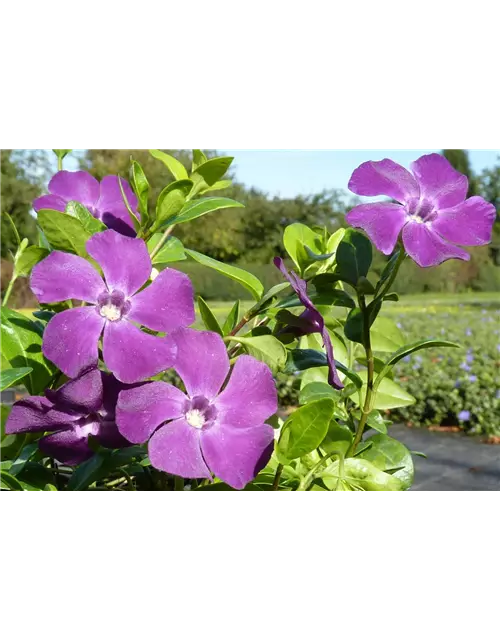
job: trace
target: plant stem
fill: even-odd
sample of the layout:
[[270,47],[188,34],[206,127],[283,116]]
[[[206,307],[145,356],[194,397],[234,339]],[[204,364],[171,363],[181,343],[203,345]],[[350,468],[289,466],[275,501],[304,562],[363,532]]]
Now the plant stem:
[[395,265],[392,273],[380,292],[375,296],[378,298],[382,298],[388,291],[392,285],[396,277],[400,267],[407,255],[405,250],[402,244],[399,249],[399,254]]
[[12,291],[13,287],[14,284],[17,278],[13,274],[2,300],[2,306],[6,306],[8,300]]
[[332,457],[337,456],[339,457],[339,473],[343,476],[343,457],[342,452],[338,451],[332,451],[326,455],[327,456],[322,457],[305,477],[301,481],[296,491],[306,491],[313,480],[315,475],[318,470],[324,463],[332,458]]
[[235,336],[247,323],[251,319],[244,315],[240,321],[228,335]]
[[167,228],[160,239],[158,243],[154,248],[150,256],[151,259],[159,252],[166,240],[174,228],[175,226],[174,224],[167,227]]
[[63,161],[61,157],[59,155],[58,158],[58,171],[61,171],[63,168]]
[[277,491],[279,487],[279,484],[284,466],[282,465],[284,464],[278,464],[274,480],[272,489],[273,491]]

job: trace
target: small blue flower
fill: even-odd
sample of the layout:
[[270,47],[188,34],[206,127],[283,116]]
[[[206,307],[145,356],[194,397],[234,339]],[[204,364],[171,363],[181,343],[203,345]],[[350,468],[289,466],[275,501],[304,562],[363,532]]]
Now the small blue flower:
[[470,375],[469,377],[469,381],[472,383],[476,382],[477,380],[477,376],[475,375]]
[[405,362],[410,362],[411,358],[411,357],[412,356],[408,355],[404,357],[403,360]]
[[473,354],[469,353],[466,356],[466,362],[470,364],[471,363],[473,362],[474,358]]
[[462,363],[460,366],[461,369],[468,372],[471,371],[472,367],[471,367],[467,364],[466,363]]
[[455,383],[454,388],[459,388],[461,385],[461,381],[457,380]]
[[458,419],[465,422],[470,420],[470,412],[466,410],[462,410],[458,415]]

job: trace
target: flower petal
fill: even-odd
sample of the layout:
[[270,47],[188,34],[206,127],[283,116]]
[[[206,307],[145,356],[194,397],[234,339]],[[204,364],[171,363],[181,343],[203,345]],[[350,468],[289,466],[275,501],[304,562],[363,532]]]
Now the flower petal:
[[58,409],[62,408],[66,410],[79,412],[81,415],[96,412],[102,407],[103,399],[103,392],[102,373],[96,367],[85,372],[80,376],[69,381],[56,390],[47,389],[45,393],[50,400]]
[[33,268],[30,283],[31,289],[40,302],[47,303],[59,302],[71,299],[75,299],[92,303],[96,303],[100,293],[106,290],[104,282],[95,268],[84,258],[71,254],[58,251],[53,251]]
[[151,284],[131,299],[131,308],[127,315],[128,318],[156,331],[169,332],[181,327],[185,327],[192,324],[195,320],[195,313],[193,299],[194,294],[192,285],[188,276],[174,269],[166,268],[159,274]]
[[192,329],[183,328],[175,331],[170,336],[177,346],[177,354],[174,367],[184,382],[188,395],[192,397],[200,395],[210,400],[217,395],[229,371],[229,360],[223,340],[218,334],[206,331],[196,331]]
[[274,431],[269,425],[264,424],[245,429],[235,429],[223,424],[216,423],[212,428],[201,430],[201,445],[203,456],[211,471],[219,478],[235,489],[241,489],[255,478],[259,471],[263,469],[269,460],[273,451]]
[[131,444],[128,440],[123,437],[114,421],[106,421],[100,420],[99,427],[96,437],[100,444],[106,448],[115,449],[127,447]]
[[431,228],[451,242],[471,246],[488,244],[491,240],[492,231],[496,216],[496,210],[494,206],[479,196],[474,196],[451,208],[440,210],[436,219],[431,222]]
[[119,396],[116,413],[116,419],[120,433],[132,443],[142,443],[146,442],[159,425],[165,421],[180,417],[188,400],[181,391],[169,384],[161,381],[153,381],[121,392]]
[[210,472],[201,454],[200,441],[200,430],[187,424],[184,419],[180,419],[169,423],[163,426],[154,433],[149,442],[149,456],[152,466],[162,471],[186,478],[211,478]]
[[227,385],[215,401],[215,405],[218,411],[218,421],[228,424],[234,427],[252,427],[261,424],[276,412],[278,407],[276,386],[271,371],[267,365],[250,356],[241,355],[236,362]]
[[339,377],[336,367],[334,356],[333,347],[330,335],[327,328],[324,325],[321,334],[326,352],[329,370],[328,377],[328,383],[336,389],[343,389],[344,386]]
[[125,296],[133,295],[148,279],[151,273],[152,267],[146,244],[143,239],[125,237],[113,230],[107,230],[95,234],[87,241],[86,246],[88,252],[102,267],[109,291],[118,290],[123,292]]
[[176,351],[175,344],[164,338],[153,336],[144,332],[126,320],[107,322],[104,330],[103,353],[104,362],[109,369],[121,382],[130,383],[135,383],[155,375],[173,366]]
[[[122,196],[118,181],[118,176],[110,175],[103,178],[100,185],[100,197],[96,204],[96,208],[100,219],[110,228],[118,232],[132,237],[136,235],[135,229]],[[121,183],[128,202],[133,212],[140,218],[137,208],[138,203],[137,198],[126,180],[121,177]]]
[[98,313],[94,306],[69,309],[56,314],[48,323],[43,336],[42,350],[45,356],[55,364],[69,377],[76,377],[86,369],[97,365],[98,359],[98,340],[104,325],[105,321]]
[[[88,443],[88,435],[78,428],[61,431],[42,437],[38,443],[40,450],[46,455],[51,457],[64,464],[72,466],[77,465],[92,457],[93,452]],[[93,423],[93,431],[97,431],[98,427],[98,422]]]
[[404,245],[406,250],[412,259],[421,267],[435,266],[449,259],[454,258],[465,260],[470,260],[469,254],[462,249],[446,242],[426,224],[411,221],[404,227],[402,236]]
[[353,173],[348,184],[348,188],[354,193],[364,196],[375,196],[384,195],[392,198],[404,204],[410,198],[418,197],[419,193],[419,188],[417,182],[410,172],[400,165],[389,159],[384,159],[380,161],[371,161],[361,164]]
[[421,197],[432,201],[437,209],[453,207],[465,200],[468,188],[468,181],[467,177],[454,169],[447,159],[439,154],[436,153],[423,156],[411,164],[411,169],[415,176],[420,186]]
[[17,402],[13,405],[10,413],[6,422],[5,429],[6,434],[14,434],[28,432],[46,431],[56,429],[71,428],[71,422],[80,418],[80,415],[70,414],[60,411],[54,410],[52,402],[47,398],[40,396],[29,396]]
[[33,209],[37,212],[42,209],[49,209],[64,212],[66,207],[67,201],[59,196],[51,194],[41,196],[33,201]]
[[300,278],[293,270],[289,272],[284,263],[283,259],[279,257],[275,257],[273,261],[274,265],[279,269],[282,274],[290,284],[301,302],[306,308],[316,311],[317,310],[307,294],[307,285],[306,281]]
[[400,232],[405,223],[407,217],[404,207],[398,204],[381,202],[377,203],[362,204],[355,207],[347,214],[346,219],[349,225],[363,229],[378,249],[383,253],[387,255],[391,254],[396,244]]
[[57,195],[67,202],[71,200],[74,200],[88,207],[94,206],[99,197],[99,182],[87,172],[83,171],[69,172],[71,171],[60,171],[53,176],[48,186],[50,194]]

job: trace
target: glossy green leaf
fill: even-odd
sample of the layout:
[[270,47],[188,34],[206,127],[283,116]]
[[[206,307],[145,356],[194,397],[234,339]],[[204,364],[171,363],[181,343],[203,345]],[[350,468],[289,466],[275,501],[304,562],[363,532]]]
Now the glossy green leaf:
[[325,437],[320,446],[325,453],[331,453],[335,451],[338,451],[345,455],[351,446],[354,436],[348,426],[339,424],[335,420],[331,420]]
[[299,404],[304,405],[319,399],[328,398],[336,402],[340,401],[341,395],[338,391],[334,389],[328,384],[321,382],[312,382],[301,388],[299,399]]
[[203,151],[199,149],[193,149],[192,151],[193,155],[192,162],[192,172],[193,172],[202,164],[206,162],[207,162],[208,158],[207,157]]
[[220,180],[222,181],[218,181],[211,186],[203,189],[202,188],[201,193],[206,193],[216,191],[220,191],[228,188],[232,186],[232,181],[230,180]]
[[156,219],[153,228],[157,229],[164,225],[168,225],[172,224],[172,220],[183,208],[186,202],[187,196],[193,185],[192,181],[188,179],[175,181],[171,183],[161,191],[156,204]]
[[69,481],[66,490],[77,491],[85,490],[87,488],[99,478],[104,465],[105,459],[101,454],[95,454],[92,458],[81,464],[76,468]]
[[382,352],[392,352],[401,347],[404,343],[404,336],[400,329],[397,327],[396,323],[389,318],[383,317],[378,317],[371,327],[370,331],[372,350]]
[[194,260],[238,282],[248,290],[258,302],[262,296],[264,289],[263,285],[257,277],[250,273],[238,267],[227,265],[193,250],[185,249],[186,253]]
[[13,368],[29,368],[33,370],[22,380],[31,395],[36,395],[44,390],[48,385],[55,371],[55,367],[45,359],[41,351],[42,339],[41,323],[37,323],[23,315],[4,307],[1,310],[1,323],[2,353]]
[[368,238],[360,232],[353,229],[348,229],[338,246],[336,254],[336,258],[337,264],[336,269],[336,273],[343,280],[355,286],[360,277],[367,276],[372,260],[372,246]]
[[23,367],[19,368],[14,368],[0,371],[0,390],[2,391],[12,386],[21,380],[27,375],[32,372],[32,367]]
[[210,198],[202,198],[188,202],[185,205],[180,212],[172,217],[165,220],[165,223],[170,224],[179,224],[191,221],[199,217],[218,210],[230,208],[243,208],[244,205],[232,199],[220,197],[214,197]]
[[57,157],[61,160],[65,158],[72,150],[70,149],[53,149],[53,151]]
[[[152,259],[152,264],[157,267],[160,265],[179,261],[186,260],[186,254],[183,246],[181,242],[177,237],[169,236],[165,241],[160,250],[156,253]],[[164,234],[156,233],[148,240],[147,245],[150,255]]]
[[132,207],[124,190],[124,186],[125,182],[121,176],[118,176],[118,184],[122,200],[125,206],[129,216],[129,218],[135,231],[138,233],[142,226],[141,221],[138,216],[136,211],[134,211]]
[[368,426],[382,434],[387,434],[387,425],[378,410],[374,410],[370,412],[367,418],[367,422]]
[[178,160],[172,156],[163,152],[159,150],[149,150],[150,154],[156,159],[160,160],[169,170],[173,176],[175,180],[181,180],[188,179],[188,173],[183,164]]
[[240,303],[238,299],[234,304],[229,313],[226,319],[222,328],[223,336],[229,334],[236,326],[238,322],[239,318]]
[[12,464],[9,470],[11,475],[16,476],[23,470],[26,464],[31,458],[38,450],[38,442],[25,445],[17,458]]
[[278,339],[271,335],[263,335],[259,336],[248,337],[232,336],[228,336],[226,339],[233,342],[240,343],[248,354],[265,363],[270,367],[271,371],[275,374],[284,369],[287,359],[287,351],[283,344]]
[[[339,490],[338,485],[342,482],[348,483],[349,490],[368,491],[401,491],[403,488],[402,482],[396,476],[385,473],[368,460],[357,458],[348,458],[344,460],[344,465],[343,474],[341,474],[339,461],[335,461],[321,477],[323,481],[331,490]],[[345,490],[345,487],[341,487],[340,490]]]
[[53,210],[41,209],[37,215],[37,221],[43,232],[45,237],[52,248],[58,250],[76,254],[83,257],[87,255],[85,244],[91,236],[90,232],[86,230],[80,220],[68,214]]
[[381,379],[390,374],[392,368],[395,364],[408,355],[417,351],[424,349],[441,347],[460,348],[462,347],[455,343],[449,341],[428,339],[419,341],[403,346],[390,356],[382,370],[380,371],[379,378]]
[[408,489],[412,485],[414,477],[414,465],[410,451],[399,441],[386,435],[378,434],[367,439],[367,442],[372,442],[373,446],[361,453],[358,457],[369,461],[382,471],[388,471],[392,469],[400,469],[395,472],[392,475],[400,480],[402,490]]
[[143,217],[148,213],[148,199],[150,186],[142,167],[137,161],[132,161],[130,169],[130,179],[132,187],[138,199],[139,206],[139,210],[142,214],[141,219],[144,223]]
[[198,305],[201,317],[206,328],[210,331],[217,333],[222,336],[223,332],[217,319],[211,310],[208,305],[201,296],[198,296]]
[[93,235],[93,234],[107,229],[106,225],[92,215],[88,209],[76,201],[70,201],[66,206],[65,213],[79,220],[83,227],[89,234]]
[[[303,371],[311,368],[327,366],[328,362],[325,354],[314,349],[293,349],[288,352],[288,357],[285,370],[285,373],[293,373],[296,371]],[[349,378],[355,384],[356,388],[361,388],[362,384],[362,380],[358,374],[350,370],[340,362],[335,360],[336,368]]]
[[334,402],[330,399],[320,399],[297,409],[287,420],[283,426],[277,446],[277,455],[281,462],[291,461],[306,455],[316,449],[325,438],[334,410]]
[[217,157],[209,159],[197,166],[193,173],[193,177],[196,174],[202,177],[205,182],[208,186],[212,186],[224,176],[232,162],[234,158],[232,157]]
[[347,339],[353,342],[363,344],[364,338],[363,328],[364,326],[364,318],[360,308],[355,308],[350,311],[347,317],[344,327],[344,333]]
[[[402,387],[392,380],[386,377],[382,379],[376,391],[375,401],[372,408],[380,410],[390,409],[412,405],[416,402],[415,398],[403,389]],[[361,371],[359,376],[363,381],[363,386],[361,395],[364,403],[364,399],[366,392],[366,381],[367,375],[366,371]],[[352,400],[358,405],[359,401],[357,396],[352,396]]]
[[0,474],[0,478],[1,484],[10,490],[19,491],[24,491],[22,484],[13,476],[7,472],[1,469]]
[[386,283],[392,276],[398,262],[400,254],[401,248],[399,248],[391,257],[385,266],[383,270],[379,281],[376,286],[376,296],[380,292],[382,288]]
[[314,259],[310,258],[305,247],[306,245],[315,254],[322,254],[322,240],[320,235],[305,225],[300,223],[295,223],[286,227],[283,236],[283,243],[287,252],[293,261],[298,271],[302,274],[304,270]]
[[28,246],[15,261],[15,272],[17,276],[24,276],[26,277],[30,275],[31,271],[35,265],[49,255],[49,250],[38,246]]

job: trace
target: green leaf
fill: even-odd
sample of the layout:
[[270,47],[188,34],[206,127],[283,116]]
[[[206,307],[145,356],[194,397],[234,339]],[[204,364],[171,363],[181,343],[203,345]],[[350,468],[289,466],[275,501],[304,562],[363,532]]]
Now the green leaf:
[[192,168],[192,172],[196,171],[197,168],[208,160],[207,156],[199,149],[193,149]]
[[390,356],[381,372],[379,377],[382,378],[389,374],[390,370],[395,364],[408,355],[417,351],[424,349],[441,347],[460,348],[462,346],[449,341],[428,339],[419,341],[403,346]]
[[99,454],[95,454],[92,458],[81,464],[76,468],[69,481],[67,486],[67,490],[74,491],[84,490],[98,479],[105,461],[105,457]]
[[352,229],[348,229],[338,246],[336,255],[337,265],[335,273],[343,280],[356,287],[359,279],[367,276],[372,260],[372,246],[368,238],[358,231]]
[[[328,366],[328,362],[325,354],[314,349],[294,349],[288,352],[288,357],[286,367],[284,373],[293,373],[296,371],[303,371],[311,368]],[[335,360],[336,368],[349,378],[355,384],[356,388],[361,388],[363,382],[358,374],[350,370],[340,362]]]
[[395,468],[400,469],[395,472],[392,475],[400,480],[402,490],[408,489],[412,485],[414,476],[414,467],[412,457],[410,451],[399,441],[386,435],[375,435],[367,439],[366,442],[372,442],[373,446],[361,453],[358,457],[369,461],[381,470],[386,472]]
[[186,198],[191,189],[193,184],[191,180],[186,179],[173,182],[163,189],[158,198],[156,205],[156,218],[153,229],[157,229],[164,225],[172,224],[171,220],[182,210],[186,202]]
[[400,256],[401,248],[399,248],[391,257],[387,263],[383,270],[379,281],[376,286],[376,296],[384,285],[391,277],[398,262]]
[[305,247],[306,245],[313,252],[317,254],[322,254],[322,240],[320,235],[305,225],[300,223],[296,223],[286,226],[283,237],[283,243],[287,252],[293,261],[301,275],[304,270],[314,259],[310,258]]
[[4,307],[1,310],[1,323],[2,353],[13,368],[29,368],[33,370],[22,380],[31,395],[36,395],[44,390],[48,385],[55,371],[55,367],[45,359],[41,351],[42,339],[42,330],[40,325],[25,316]]
[[[416,402],[415,398],[403,389],[402,387],[392,380],[386,377],[382,379],[376,390],[375,401],[372,408],[381,410],[397,408],[411,405]],[[363,387],[361,395],[363,403],[367,388],[366,384],[367,372],[362,370],[358,376],[363,380]],[[351,398],[357,404],[359,404],[359,400],[356,395]]]
[[[354,300],[344,291],[337,289],[332,289],[329,291],[322,291],[321,293],[313,294],[310,297],[311,301],[317,306],[336,306],[348,308],[353,308],[355,305]],[[302,303],[294,293],[293,295],[279,302],[276,306],[279,308],[291,308],[301,306],[303,306]]]
[[287,357],[287,351],[283,344],[278,339],[271,335],[264,335],[260,336],[249,337],[231,336],[227,336],[227,340],[240,343],[248,354],[265,363],[270,367],[271,371],[275,374],[283,369],[286,363]]
[[251,292],[251,293],[258,302],[261,299],[264,289],[263,285],[257,277],[250,273],[238,267],[227,265],[193,250],[185,249],[186,253],[193,259],[203,265],[213,269],[239,283]]
[[87,241],[91,236],[90,232],[86,230],[80,220],[68,214],[53,210],[43,209],[38,212],[37,217],[38,223],[42,230],[45,237],[53,249],[76,254],[83,257],[87,256],[85,245]]
[[215,332],[222,336],[223,332],[217,319],[207,304],[201,296],[198,296],[198,305],[201,317],[206,328],[210,331]]
[[13,476],[2,469],[0,472],[0,480],[2,485],[11,490],[18,491],[24,491],[24,489],[20,482]]
[[367,418],[367,422],[368,426],[382,434],[387,434],[387,425],[381,415],[376,409],[370,412]]
[[360,308],[355,308],[350,311],[347,317],[344,327],[344,333],[347,339],[353,342],[363,344],[364,336],[363,328],[364,326],[364,318]]
[[341,397],[340,393],[328,384],[320,382],[312,382],[301,388],[299,399],[299,404],[304,405],[319,399],[328,398],[335,402],[339,401]]
[[264,312],[266,310],[272,305],[274,300],[280,292],[290,286],[288,282],[283,282],[285,283],[280,283],[274,286],[266,292],[254,306],[251,310],[253,315]]
[[178,224],[185,223],[212,212],[218,210],[229,208],[243,208],[244,205],[232,199],[220,197],[213,197],[211,198],[202,198],[186,203],[180,212],[172,217],[165,220],[164,222],[168,224]]
[[17,276],[29,276],[33,267],[39,262],[49,255],[49,250],[47,249],[36,246],[28,246],[21,254],[15,263],[15,271]]
[[228,188],[232,186],[232,181],[230,180],[222,180],[217,182],[213,185],[204,189],[202,189],[201,193],[206,193],[214,191],[220,191]]
[[234,304],[229,313],[226,319],[222,328],[223,336],[229,334],[236,326],[239,319],[239,315],[240,303],[238,299]]
[[370,330],[371,342],[373,351],[388,352],[392,352],[396,349],[399,349],[404,343],[404,335],[394,322],[390,319],[385,317],[378,317],[373,324]]
[[53,149],[53,151],[57,157],[61,160],[62,160],[73,150],[69,149]]
[[213,185],[224,176],[228,169],[234,159],[233,157],[217,157],[208,160],[197,166],[193,173],[201,176],[208,186],[212,186]]
[[107,229],[106,225],[92,215],[88,209],[76,201],[70,201],[66,206],[65,213],[79,220],[84,228],[89,234],[93,235],[93,234]]
[[150,154],[156,159],[160,160],[169,170],[173,176],[175,180],[181,180],[188,179],[188,173],[183,164],[174,157],[159,150],[149,150]]
[[38,443],[34,442],[25,446],[22,450],[17,458],[11,466],[9,471],[13,476],[17,476],[24,468],[26,464],[30,459],[38,450]]
[[14,368],[0,371],[0,390],[2,391],[10,387],[22,379],[27,375],[32,372],[33,369],[30,367],[23,367],[19,368]]
[[375,293],[375,289],[368,279],[363,276],[359,278],[356,287],[358,292],[367,295],[371,295]]
[[142,215],[142,222],[144,223],[143,217],[148,215],[148,200],[150,187],[142,166],[136,161],[132,161],[130,169],[130,180],[134,191],[138,199],[139,206],[139,210]]
[[21,241],[18,230],[12,218],[8,212],[4,211],[1,215],[3,217],[7,220],[14,234],[14,236],[16,240],[17,248],[19,248]]
[[345,234],[346,229],[343,228],[339,229],[330,236],[327,242],[326,251],[328,253],[332,256],[325,262],[320,266],[319,273],[323,273],[328,270],[335,265],[336,261],[336,253],[339,245]]
[[[173,236],[169,236],[158,253],[152,258],[152,264],[155,266],[179,261],[186,260],[186,256],[183,245],[179,239]],[[163,234],[158,233],[155,234],[148,240],[147,245],[150,255],[161,239]]]
[[328,453],[335,451],[339,451],[344,455],[348,452],[353,440],[353,434],[348,426],[339,424],[335,420],[331,420],[325,437],[320,446],[322,450]]
[[118,184],[120,191],[122,200],[126,208],[129,215],[130,220],[136,232],[138,232],[141,228],[141,221],[132,208],[125,193],[122,182],[124,182],[120,175],[118,175]]
[[344,467],[343,474],[341,474],[339,461],[335,461],[321,477],[323,481],[331,490],[338,490],[338,484],[345,481],[349,486],[349,490],[374,491],[399,491],[403,489],[402,484],[398,477],[385,473],[368,460],[357,457],[355,458],[348,458],[344,460]]
[[334,410],[334,402],[330,399],[320,399],[297,409],[287,420],[283,426],[277,446],[277,454],[281,463],[300,458],[315,450],[325,438]]

